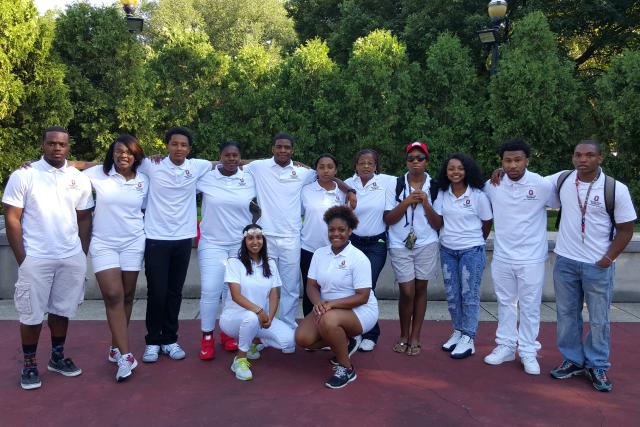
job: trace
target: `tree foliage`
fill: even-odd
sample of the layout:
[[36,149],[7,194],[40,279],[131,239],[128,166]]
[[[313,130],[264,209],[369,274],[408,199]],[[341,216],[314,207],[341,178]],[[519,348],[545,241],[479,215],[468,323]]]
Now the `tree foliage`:
[[615,153],[615,156],[608,156],[606,165],[611,168],[616,177],[629,184],[633,193],[635,200],[640,200],[640,183],[637,179],[640,175],[640,95],[640,51],[632,51],[628,50],[613,59],[610,70],[597,81],[596,86],[598,91],[597,104],[597,110],[602,121],[601,134],[602,140],[606,142],[610,152]]
[[507,138],[515,136],[524,136],[534,149],[532,165],[536,170],[546,174],[556,171],[559,159],[566,160],[564,165],[569,166],[573,145],[583,137],[589,135],[589,128],[585,119],[584,112],[586,101],[580,84],[573,74],[573,66],[560,55],[553,34],[545,17],[541,12],[533,12],[514,25],[513,35],[508,45],[503,46],[504,50],[497,72],[490,84],[490,100],[489,119],[493,129],[493,140],[496,147]]
[[202,31],[208,35],[210,43],[217,51],[235,56],[244,45],[254,43],[271,44],[286,47],[293,46],[297,40],[292,21],[288,16],[281,0],[183,0],[179,2],[172,0],[159,0],[151,18],[151,33],[154,38],[161,40],[171,39],[180,33]]
[[[191,127],[195,137],[194,156],[217,159],[219,143],[230,138],[241,142],[245,159],[269,156],[272,136],[282,130],[295,136],[296,159],[310,164],[322,151],[337,154],[341,177],[352,174],[351,158],[360,147],[379,150],[383,171],[394,174],[404,170],[403,147],[417,138],[426,142],[432,153],[430,173],[437,171],[444,156],[457,150],[473,155],[487,171],[497,166],[496,148],[508,137],[524,137],[534,149],[532,169],[545,174],[569,167],[572,147],[581,138],[598,135],[617,156],[608,156],[605,168],[630,183],[636,200],[640,200],[638,140],[640,109],[637,1],[586,2],[510,0],[508,23],[497,74],[489,77],[486,58],[489,52],[478,43],[475,29],[489,24],[485,3],[454,0],[448,2],[397,0],[244,0],[233,2],[218,0],[144,1],[145,32],[137,37],[128,33],[119,7],[95,8],[84,3],[74,4],[56,16],[37,17],[31,0],[0,0],[0,176],[4,179],[14,166],[37,155],[42,128],[52,124],[67,125],[75,145],[73,154],[86,159],[102,158],[108,144],[123,130],[136,135],[149,154],[164,149],[160,136],[172,125]],[[295,47],[294,24],[303,43]]]
[[55,22],[50,16],[38,17],[32,3],[27,1],[10,1],[0,0],[0,12],[2,22],[9,24],[0,29],[0,57],[5,54],[7,75],[7,80],[0,82],[0,110],[5,114],[0,114],[0,181],[4,182],[10,172],[26,159],[36,158],[39,153],[41,131],[46,127],[54,125],[66,125],[72,117],[72,108],[69,98],[69,89],[64,83],[65,68],[52,53],[51,48],[55,32]]
[[144,49],[128,31],[120,11],[114,7],[94,8],[83,2],[71,5],[57,20],[56,35],[53,47],[68,69],[64,80],[71,89],[71,100],[74,110],[74,117],[69,126],[69,130],[75,139],[74,153],[86,159],[94,159],[111,143],[119,131],[131,131],[123,127],[120,117],[127,114],[123,109],[135,108],[138,102],[144,103],[144,94],[141,90],[145,55]]

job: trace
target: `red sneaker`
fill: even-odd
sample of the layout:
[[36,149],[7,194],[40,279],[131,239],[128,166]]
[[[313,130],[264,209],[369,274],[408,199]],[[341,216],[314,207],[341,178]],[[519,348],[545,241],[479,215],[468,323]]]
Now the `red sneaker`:
[[230,337],[222,332],[220,334],[220,339],[224,349],[230,352],[234,352],[238,350],[238,346],[236,341],[234,338]]
[[213,334],[209,334],[202,337],[201,343],[201,350],[199,356],[201,360],[210,360],[214,359],[215,355],[215,351],[214,346],[215,340]]

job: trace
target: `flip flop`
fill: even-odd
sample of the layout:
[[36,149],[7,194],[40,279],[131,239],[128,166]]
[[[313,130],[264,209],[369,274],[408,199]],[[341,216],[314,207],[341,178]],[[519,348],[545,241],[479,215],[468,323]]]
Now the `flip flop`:
[[408,345],[408,347],[406,351],[406,354],[409,356],[416,356],[420,354],[421,350],[421,345],[419,344],[410,344],[412,345]]
[[393,351],[399,353],[404,353],[407,351],[408,347],[408,343],[406,342],[398,341],[393,347]]

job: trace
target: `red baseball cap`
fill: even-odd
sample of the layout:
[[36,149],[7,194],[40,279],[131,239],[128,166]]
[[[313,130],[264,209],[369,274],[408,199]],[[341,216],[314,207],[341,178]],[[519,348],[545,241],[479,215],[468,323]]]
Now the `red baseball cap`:
[[425,143],[419,141],[415,141],[407,145],[405,149],[405,154],[409,153],[412,149],[417,148],[421,150],[426,154],[429,155],[429,151]]

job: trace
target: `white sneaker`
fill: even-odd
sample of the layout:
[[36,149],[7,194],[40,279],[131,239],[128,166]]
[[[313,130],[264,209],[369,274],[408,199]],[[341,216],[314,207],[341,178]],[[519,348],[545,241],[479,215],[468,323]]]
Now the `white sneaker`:
[[246,355],[246,358],[250,360],[256,360],[260,358],[261,356],[260,352],[257,348],[257,344],[251,344],[250,348]]
[[290,354],[295,353],[295,345],[294,347],[284,348],[280,351],[284,354]]
[[376,345],[377,344],[373,341],[368,339],[362,339],[362,342],[361,342],[358,350],[364,352],[369,352],[373,351]]
[[462,332],[458,330],[454,330],[452,334],[449,338],[442,346],[442,350],[449,352],[453,351],[457,344],[460,340],[462,336]]
[[146,363],[152,363],[157,361],[159,356],[160,346],[156,345],[146,345],[145,348],[144,355],[143,353],[142,361]]
[[177,342],[170,344],[161,346],[161,351],[169,356],[172,360],[180,360],[185,358],[186,354],[179,344]]
[[451,357],[455,359],[462,359],[467,357],[475,353],[474,340],[468,336],[463,334],[460,339],[456,345],[455,349],[451,353]]
[[116,381],[119,382],[123,381],[130,376],[137,365],[137,362],[131,353],[123,355],[118,359],[118,369],[116,375]]
[[245,381],[252,380],[252,373],[250,369],[249,369],[251,365],[247,358],[241,358],[235,357],[231,366],[231,370],[234,372],[237,379]]
[[491,365],[499,365],[505,362],[514,361],[515,359],[515,350],[514,350],[507,346],[502,344],[499,344],[493,349],[491,353],[484,358],[484,362]]
[[524,367],[524,371],[528,374],[533,375],[540,375],[540,367],[536,357],[532,355],[528,355],[526,356],[521,356],[521,362]]
[[108,361],[112,363],[117,363],[118,360],[121,355],[119,348],[110,346],[108,357]]

